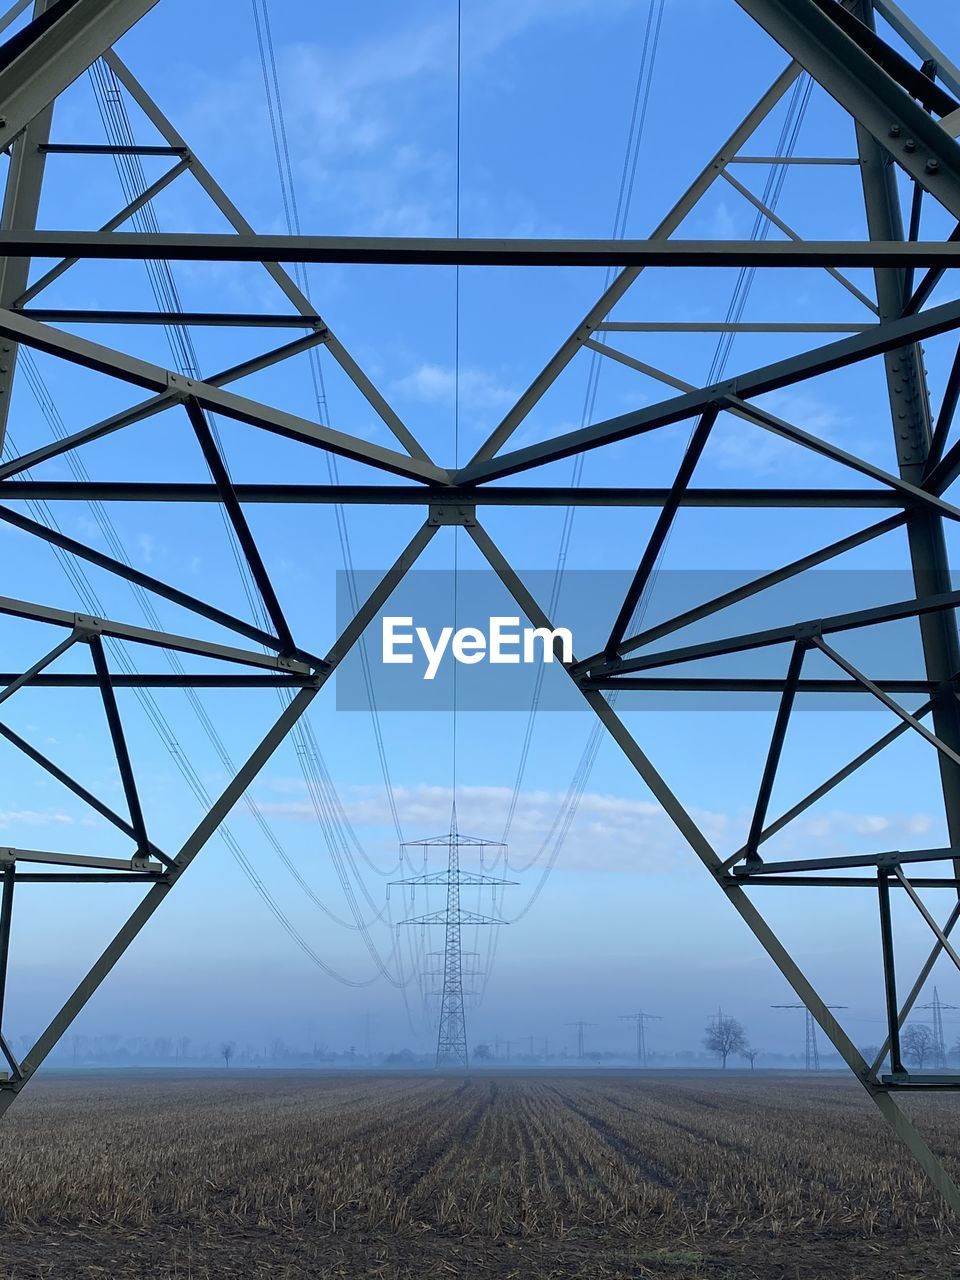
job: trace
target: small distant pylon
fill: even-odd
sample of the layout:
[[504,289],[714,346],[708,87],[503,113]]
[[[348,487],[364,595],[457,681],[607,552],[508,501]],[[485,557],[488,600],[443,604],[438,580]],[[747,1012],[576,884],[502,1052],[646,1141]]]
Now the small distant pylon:
[[[778,1009],[802,1009],[805,1014],[805,1067],[806,1071],[820,1072],[819,1050],[816,1033],[816,1023],[810,1010],[803,1004],[797,1004],[775,1004],[770,1007]],[[844,1009],[848,1006],[828,1005],[828,1009]]]
[[933,1064],[935,1069],[944,1070],[947,1066],[947,1056],[943,1022],[943,1010],[955,1010],[959,1007],[943,1003],[939,997],[938,989],[934,986],[933,997],[930,1003],[918,1007],[932,1012],[933,1050]]
[[642,1010],[635,1013],[621,1016],[622,1021],[636,1022],[637,1032],[637,1062],[640,1067],[646,1068],[648,1064],[647,1049],[645,1026],[648,1021],[658,1021],[663,1019],[658,1015],[653,1015]]
[[437,1066],[469,1066],[464,1001],[463,975],[462,926],[504,924],[502,919],[464,909],[461,905],[460,891],[463,886],[509,886],[518,882],[462,870],[460,863],[461,848],[479,849],[481,858],[487,847],[506,848],[501,842],[466,836],[459,832],[454,804],[449,834],[404,843],[403,849],[422,848],[426,859],[428,848],[447,848],[447,865],[445,870],[409,877],[391,883],[402,886],[446,886],[446,904],[444,909],[399,921],[399,925],[442,925],[445,931],[436,1062]]
[[598,1025],[597,1024],[582,1020],[578,1020],[565,1025],[577,1028],[577,1037],[578,1059],[583,1060],[585,1055],[584,1046],[584,1028]]

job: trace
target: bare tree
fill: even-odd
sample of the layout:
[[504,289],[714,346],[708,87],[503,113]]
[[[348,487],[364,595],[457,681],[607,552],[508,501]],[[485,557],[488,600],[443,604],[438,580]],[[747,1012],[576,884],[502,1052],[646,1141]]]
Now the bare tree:
[[901,1036],[901,1047],[904,1057],[916,1063],[918,1070],[922,1071],[926,1060],[931,1056],[934,1048],[934,1036],[930,1027],[922,1023],[911,1023],[904,1030]]
[[721,1009],[716,1016],[712,1018],[705,1029],[703,1044],[706,1049],[720,1058],[722,1069],[726,1068],[728,1057],[733,1054],[744,1056],[748,1045],[745,1028],[737,1019],[723,1014]]
[[740,1055],[749,1061],[752,1072],[755,1068],[755,1061],[762,1051],[758,1048],[748,1045],[740,1051]]
[[224,1059],[226,1068],[229,1069],[230,1061],[234,1054],[235,1050],[235,1043],[231,1041],[222,1043],[220,1052]]

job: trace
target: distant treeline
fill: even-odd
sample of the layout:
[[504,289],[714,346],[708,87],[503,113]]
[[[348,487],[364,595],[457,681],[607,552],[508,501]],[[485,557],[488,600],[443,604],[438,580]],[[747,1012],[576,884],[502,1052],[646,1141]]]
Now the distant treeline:
[[[50,1063],[61,1067],[126,1066],[216,1066],[234,1068],[278,1067],[395,1068],[433,1067],[434,1051],[419,1051],[406,1047],[367,1050],[352,1046],[333,1048],[323,1042],[293,1045],[278,1037],[266,1043],[196,1039],[187,1036],[131,1037],[109,1034],[95,1036],[76,1034],[64,1038],[50,1057]],[[582,1059],[568,1049],[532,1053],[511,1042],[502,1041],[494,1046],[478,1045],[472,1055],[473,1066],[560,1067],[592,1066],[636,1067],[636,1058],[620,1050],[599,1050],[585,1053]],[[648,1053],[648,1069],[712,1069],[718,1065],[716,1056],[705,1050],[688,1050]],[[767,1052],[758,1054],[755,1065],[760,1068],[792,1070],[803,1066],[803,1055]],[[843,1066],[838,1054],[821,1053],[821,1066],[829,1071]],[[14,1036],[14,1049],[25,1055],[33,1043],[31,1036]]]

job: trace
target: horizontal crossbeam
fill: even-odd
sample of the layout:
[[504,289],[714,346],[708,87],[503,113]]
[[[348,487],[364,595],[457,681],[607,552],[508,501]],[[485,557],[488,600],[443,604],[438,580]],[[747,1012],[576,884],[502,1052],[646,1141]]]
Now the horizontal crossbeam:
[[0,255],[9,257],[232,262],[273,262],[386,265],[590,267],[594,266],[716,268],[777,266],[790,268],[960,266],[960,245],[944,241],[911,242],[831,240],[825,241],[546,239],[308,236],[189,233],[158,233],[45,230],[0,232]]
[[[664,488],[530,486],[434,487],[398,485],[351,485],[238,483],[233,486],[239,500],[246,504],[431,505],[445,501],[471,505],[504,506],[661,507],[671,491]],[[885,509],[915,506],[909,496],[880,489],[742,488],[693,487],[681,494],[680,506],[700,508],[814,508]],[[0,501],[88,501],[219,503],[220,493],[214,484],[196,483],[29,480],[0,480]]]
[[126,859],[102,857],[80,854],[4,847],[0,849],[0,865],[22,862],[47,864],[90,869],[117,871],[125,870],[133,873],[147,873],[155,875],[163,871],[162,864],[141,859]]

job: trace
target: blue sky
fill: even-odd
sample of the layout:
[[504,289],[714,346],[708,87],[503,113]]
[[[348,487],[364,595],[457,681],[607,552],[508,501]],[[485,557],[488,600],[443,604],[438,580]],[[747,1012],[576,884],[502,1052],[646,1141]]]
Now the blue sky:
[[[656,1031],[666,1045],[690,1045],[721,998],[770,1049],[791,1036],[767,1006],[789,992],[611,742],[603,741],[571,832],[532,910],[504,931],[471,1038],[563,1033],[564,1022],[583,1015],[603,1024],[604,1042],[630,1041],[616,1016],[641,1003],[671,1015]],[[603,236],[611,233],[648,4],[464,3],[460,223],[464,236]],[[456,228],[456,15],[453,6],[296,7],[270,6],[303,230],[331,234],[450,235]],[[356,1041],[364,1009],[375,1011],[383,1043],[415,1042],[398,991],[382,980],[359,990],[326,978],[277,925],[218,838],[211,844],[83,1017],[81,1030]],[[166,0],[119,46],[124,58],[259,231],[285,230],[250,5],[199,8]],[[668,0],[626,234],[645,236],[785,63],[784,54],[729,0]],[[328,267],[310,271],[316,307],[440,463],[454,463],[455,281],[452,269]],[[459,461],[467,459],[601,292],[602,271],[462,270],[460,280]],[[773,711],[663,713],[625,709],[627,723],[724,854],[742,840],[772,725]],[[823,853],[943,843],[932,748],[907,739],[783,836],[781,851]],[[10,1018],[14,1034],[32,1034],[133,902],[124,889],[42,889],[20,895]],[[879,1039],[881,1008],[872,898],[766,892],[763,902],[829,998],[850,1005],[854,1039]],[[663,569],[744,571],[768,569],[871,521],[854,512],[684,512],[676,523]],[[134,564],[247,617],[248,606],[217,511],[117,505],[110,514]],[[299,639],[319,652],[334,638],[335,571],[343,566],[333,512],[319,508],[254,508],[248,515]],[[335,712],[330,688],[316,701],[310,721],[363,849],[381,871],[395,864],[397,847],[368,715]],[[882,370],[875,360],[766,399],[769,408],[890,469],[894,462]],[[382,727],[404,838],[438,834],[449,820],[453,723],[450,714],[384,713]],[[526,712],[458,716],[458,808],[462,828],[499,840],[517,774]],[[29,691],[8,703],[9,722],[116,806],[123,796],[92,695]],[[511,859],[521,866],[541,848],[592,729],[589,715],[555,712],[539,716],[510,837]],[[5,751],[9,790],[0,807],[0,833],[12,845],[121,853],[123,844],[50,781]],[[349,913],[291,745],[281,749],[251,792],[290,859],[332,912]],[[857,485],[857,479],[830,464],[733,419],[721,421],[697,472],[697,484]],[[96,479],[206,479],[184,417],[173,410],[84,449],[83,463]],[[302,891],[243,807],[229,825],[284,909],[323,960],[358,982],[377,973],[358,931],[336,928]],[[777,813],[893,723],[880,711],[796,717],[771,810]],[[156,841],[175,849],[201,812],[141,708],[129,694],[121,700]],[[854,167],[791,170],[777,212],[806,237],[857,238],[865,234]],[[612,319],[723,319],[736,274],[645,272]],[[745,319],[867,322],[871,314],[826,274],[775,272],[752,288]],[[96,227],[123,203],[111,160],[50,159],[41,224]],[[631,567],[654,521],[652,511],[578,510],[567,557],[572,571]],[[259,267],[177,264],[173,274],[186,309],[281,310],[282,296]],[[232,423],[220,424],[235,479],[328,480],[324,455]],[[683,424],[587,457],[583,483],[669,484],[690,428]],[[44,296],[45,305],[153,307],[147,276],[138,264],[80,264]],[[131,402],[131,390],[39,356],[35,362],[69,431]],[[484,523],[521,570],[555,566],[564,512],[491,510]],[[48,550],[4,528],[5,593],[76,608],[76,595]],[[413,509],[346,511],[354,565],[384,569],[419,524]],[[617,346],[700,385],[714,360],[716,336],[615,334]],[[579,426],[591,357],[582,353],[513,438],[519,445]],[[272,694],[202,695],[233,758],[240,760],[278,709]],[[684,237],[748,237],[755,212],[733,188],[720,182],[682,227]],[[853,155],[853,127],[820,89],[811,93],[797,154]],[[209,791],[224,785],[224,769],[182,693],[156,698]],[[370,440],[391,439],[355,390],[324,355],[329,423]],[[163,230],[225,230],[222,218],[187,176],[155,201]],[[597,420],[664,397],[656,382],[606,361],[593,413]],[[248,379],[243,392],[316,417],[306,360]],[[276,332],[196,330],[201,369],[210,373],[283,339]],[[104,138],[86,77],[62,98],[53,134],[61,142]],[[739,336],[726,369],[731,374],[814,344],[802,336]],[[49,423],[21,378],[9,429],[18,452],[49,440]],[[90,335],[165,364],[171,360],[161,332],[138,327]],[[8,666],[29,665],[50,643],[42,627],[5,623]],[[846,558],[849,570],[905,568],[904,540],[893,534]],[[130,589],[94,569],[88,575],[112,616],[142,621]],[[960,19],[930,1],[909,9],[948,50],[957,49]],[[68,534],[103,546],[94,512],[72,505],[56,513]],[[540,880],[533,865],[501,905],[505,917],[520,915]],[[927,345],[935,403],[952,353],[949,337]],[[768,155],[783,125],[783,103],[744,150]],[[362,870],[368,917],[384,910],[384,874]],[[204,636],[216,630],[158,601],[165,625]],[[449,570],[454,536],[444,529],[422,563]],[[566,460],[522,479],[569,484],[573,464]],[[927,939],[904,914],[905,967]],[[359,463],[338,462],[342,480],[380,481]],[[767,170],[741,166],[735,176],[759,193]],[[942,235],[950,224],[928,205],[923,235]],[[130,106],[138,142],[158,141],[149,124]],[[394,945],[383,919],[371,931],[381,955]],[[65,464],[52,462],[37,477],[69,478]],[[460,566],[480,567],[461,534]]]

